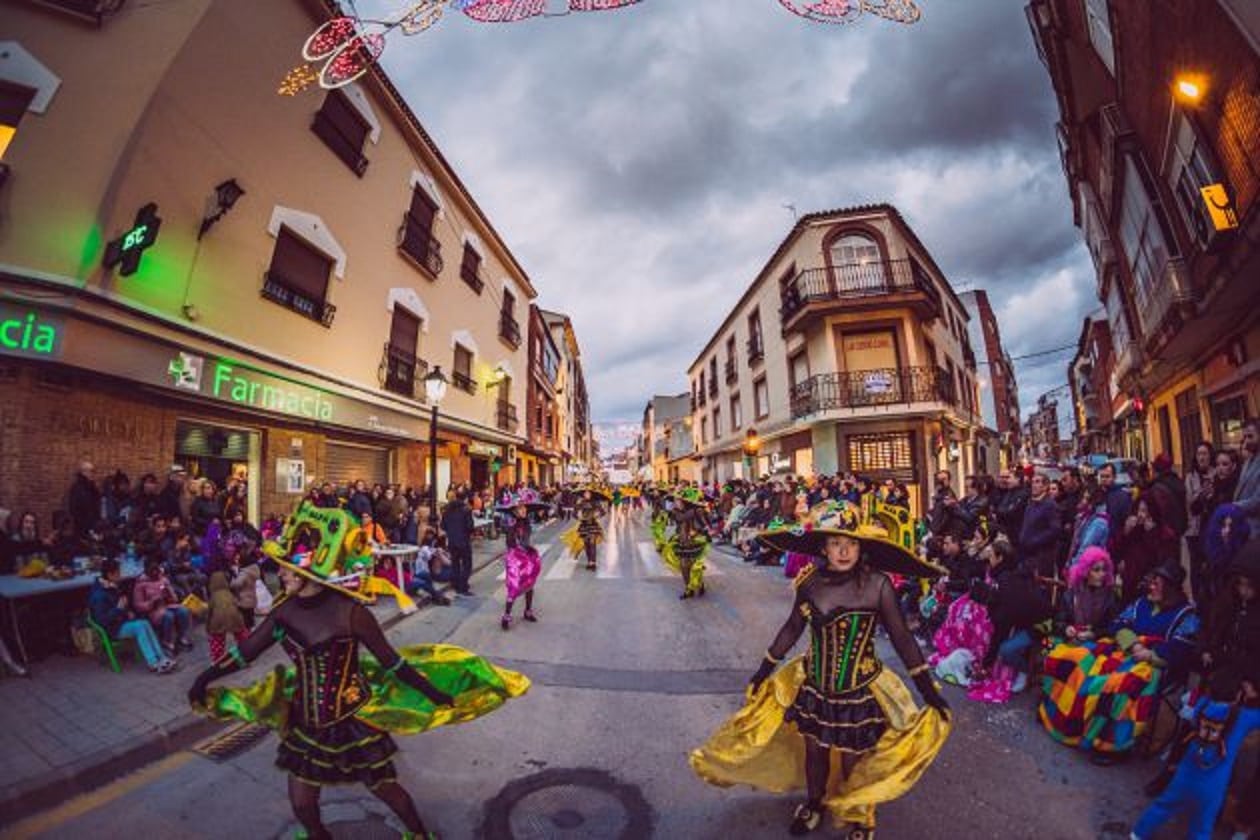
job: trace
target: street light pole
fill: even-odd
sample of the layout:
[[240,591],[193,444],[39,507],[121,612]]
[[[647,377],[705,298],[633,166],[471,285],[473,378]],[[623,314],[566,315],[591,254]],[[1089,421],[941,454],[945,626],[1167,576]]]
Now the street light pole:
[[439,409],[439,404],[445,395],[448,381],[441,371],[440,365],[436,367],[423,378],[426,396],[431,405],[429,444],[430,480],[430,507],[429,524],[436,528],[439,522],[438,512],[437,477],[437,444]]

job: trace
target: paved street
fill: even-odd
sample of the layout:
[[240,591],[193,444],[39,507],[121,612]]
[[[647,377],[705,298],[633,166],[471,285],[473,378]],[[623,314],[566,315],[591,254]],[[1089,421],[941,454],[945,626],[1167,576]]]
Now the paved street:
[[[462,645],[531,676],[535,684],[526,696],[471,724],[401,740],[400,770],[429,822],[445,837],[602,838],[630,829],[629,836],[729,838],[784,836],[793,800],[745,790],[717,790],[700,783],[687,768],[686,753],[739,704],[743,684],[785,614],[789,587],[778,569],[752,568],[724,550],[714,554],[707,597],[683,604],[676,599],[680,588],[655,557],[641,513],[613,522],[598,573],[589,573],[560,552],[558,525],[543,529],[536,539],[546,552],[535,625],[518,624],[505,634],[499,627],[503,590],[496,563],[474,578],[475,596],[447,609],[427,609],[401,622],[389,633],[395,644],[440,641]],[[912,794],[881,810],[880,837],[1084,838],[1122,836],[1144,801],[1138,787],[1152,769],[1148,762],[1100,769],[1052,743],[1032,720],[1030,696],[1008,707],[980,707],[950,689],[958,726],[938,761]],[[254,837],[293,836],[283,774],[273,769],[274,737],[220,764],[187,751],[170,754],[156,764],[12,827],[5,837]],[[326,816],[342,836],[388,836],[383,808],[360,789],[333,789],[326,796]],[[523,794],[514,805],[499,794],[513,782]],[[520,783],[535,778],[542,789],[528,792]]]

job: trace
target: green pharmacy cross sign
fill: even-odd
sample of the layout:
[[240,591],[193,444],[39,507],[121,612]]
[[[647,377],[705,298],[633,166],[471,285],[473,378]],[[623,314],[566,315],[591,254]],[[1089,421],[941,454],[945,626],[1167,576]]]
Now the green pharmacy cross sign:
[[148,203],[138,211],[132,228],[116,239],[107,244],[103,263],[108,269],[118,265],[120,275],[127,276],[134,274],[138,268],[142,253],[155,243],[162,221],[157,215],[157,204]]

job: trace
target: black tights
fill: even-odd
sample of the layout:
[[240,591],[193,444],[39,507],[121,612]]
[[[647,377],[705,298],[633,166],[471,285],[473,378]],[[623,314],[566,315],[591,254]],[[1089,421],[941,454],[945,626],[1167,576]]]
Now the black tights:
[[[527,613],[532,611],[532,607],[534,595],[534,590],[530,589],[524,594],[525,604],[525,609]],[[511,615],[514,604],[514,600],[507,600],[505,607],[505,615]]]
[[[288,786],[290,800],[295,816],[306,831],[310,840],[331,840],[331,835],[321,821],[320,804],[321,788],[290,775]],[[410,795],[396,780],[381,783],[370,789],[373,794],[391,809],[409,831],[420,837],[426,836],[427,830]]]
[[584,541],[584,548],[588,567],[593,567],[596,563],[596,542],[592,539],[588,539]]
[[[831,765],[831,749],[812,740],[806,738],[806,758],[805,765],[808,800],[812,808],[819,809],[825,796]],[[841,779],[847,779],[860,756],[849,753],[841,753],[840,769]]]

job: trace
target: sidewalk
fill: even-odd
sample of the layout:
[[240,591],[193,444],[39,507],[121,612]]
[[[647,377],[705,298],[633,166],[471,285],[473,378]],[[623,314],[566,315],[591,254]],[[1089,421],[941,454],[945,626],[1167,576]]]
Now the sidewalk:
[[[116,674],[93,658],[53,656],[32,666],[33,679],[0,678],[0,803],[0,827],[69,799],[206,738],[225,725],[192,714],[185,695],[194,676],[208,663],[207,642],[203,626],[197,625],[192,636],[196,649],[183,655],[181,671],[172,676],[155,676],[134,661],[124,661],[122,674]],[[477,542],[473,548],[474,573],[502,556],[503,542]],[[386,630],[404,619],[392,599],[382,597],[372,609]],[[276,647],[250,667],[259,674],[288,658]],[[415,600],[424,609],[429,599],[422,595]]]

